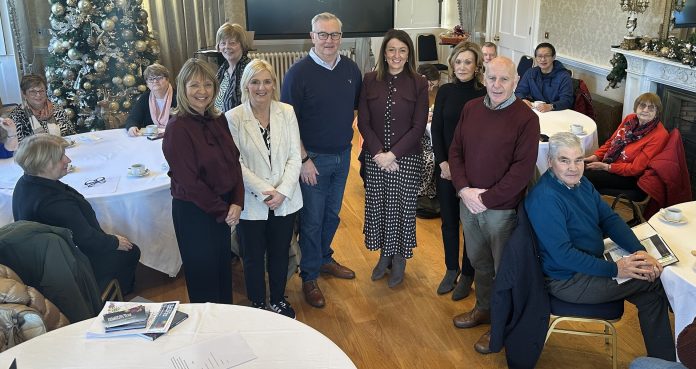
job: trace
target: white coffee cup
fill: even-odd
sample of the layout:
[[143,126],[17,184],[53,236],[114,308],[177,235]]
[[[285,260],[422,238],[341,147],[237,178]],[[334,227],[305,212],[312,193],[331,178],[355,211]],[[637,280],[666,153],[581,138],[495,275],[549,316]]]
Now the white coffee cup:
[[158,133],[158,126],[153,124],[154,125],[149,125],[145,127],[144,132],[144,134],[149,135],[154,135]]
[[677,208],[672,207],[670,208],[663,209],[662,213],[665,219],[669,221],[678,222],[682,220],[683,219],[683,215],[681,210]]
[[538,110],[541,106],[545,104],[545,102],[543,101],[534,101],[533,106],[534,108]]
[[135,163],[137,164],[133,164],[128,168],[128,172],[130,175],[137,176],[141,176],[145,174],[147,170],[147,169],[143,164]]
[[579,134],[583,133],[584,129],[582,125],[580,124],[572,124],[571,123],[570,128],[571,133],[575,134]]

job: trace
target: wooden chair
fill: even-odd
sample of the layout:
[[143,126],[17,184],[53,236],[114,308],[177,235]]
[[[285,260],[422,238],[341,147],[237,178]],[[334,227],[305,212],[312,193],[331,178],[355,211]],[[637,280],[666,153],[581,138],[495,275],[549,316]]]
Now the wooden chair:
[[111,301],[124,301],[120,285],[117,279],[112,279],[102,292],[101,297],[102,302]]

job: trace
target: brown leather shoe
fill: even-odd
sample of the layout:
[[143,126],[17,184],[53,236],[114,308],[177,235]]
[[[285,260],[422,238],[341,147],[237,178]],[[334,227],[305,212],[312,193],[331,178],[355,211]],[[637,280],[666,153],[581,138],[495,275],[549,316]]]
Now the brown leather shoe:
[[318,285],[316,279],[311,281],[307,281],[303,283],[302,287],[305,299],[307,303],[314,307],[321,308],[325,306],[325,300],[323,294],[320,289]]
[[474,347],[477,352],[481,354],[488,354],[492,352],[490,349],[490,342],[491,334],[490,330],[489,330],[481,336],[477,342],[475,343]]
[[475,307],[472,311],[460,314],[454,317],[453,320],[454,325],[459,328],[469,328],[477,326],[481,324],[490,324],[490,311],[485,310],[481,310]]
[[346,279],[351,279],[355,278],[355,273],[350,269],[346,267],[341,265],[335,261],[330,262],[325,264],[320,267],[320,272],[322,273],[329,274],[337,278]]

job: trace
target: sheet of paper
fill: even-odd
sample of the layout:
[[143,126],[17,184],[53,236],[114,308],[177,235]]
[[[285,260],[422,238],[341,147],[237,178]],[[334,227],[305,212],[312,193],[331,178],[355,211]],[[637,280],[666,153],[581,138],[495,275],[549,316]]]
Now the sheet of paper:
[[166,368],[179,369],[222,369],[234,367],[257,358],[242,336],[238,332],[229,334],[205,341],[196,343],[176,351],[171,352],[164,355],[163,360],[167,361]]
[[[98,178],[75,175],[67,175],[60,180],[72,187],[84,196],[98,194],[108,194],[116,192],[120,177],[116,176],[110,177],[99,177],[105,179],[103,181],[96,181]],[[86,185],[86,183],[92,183],[91,187]]]

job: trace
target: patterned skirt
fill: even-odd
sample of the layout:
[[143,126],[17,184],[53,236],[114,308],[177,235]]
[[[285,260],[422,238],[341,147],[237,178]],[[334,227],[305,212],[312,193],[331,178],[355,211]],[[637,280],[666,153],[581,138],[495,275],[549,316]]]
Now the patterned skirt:
[[365,180],[365,214],[364,231],[366,247],[370,250],[376,250],[381,249],[383,255],[388,256],[398,254],[410,259],[413,255],[413,249],[416,245],[416,202],[423,169],[423,157],[419,154],[405,156],[397,160],[400,169],[395,172],[387,172],[380,169],[369,153],[365,151],[365,163],[366,167]]

